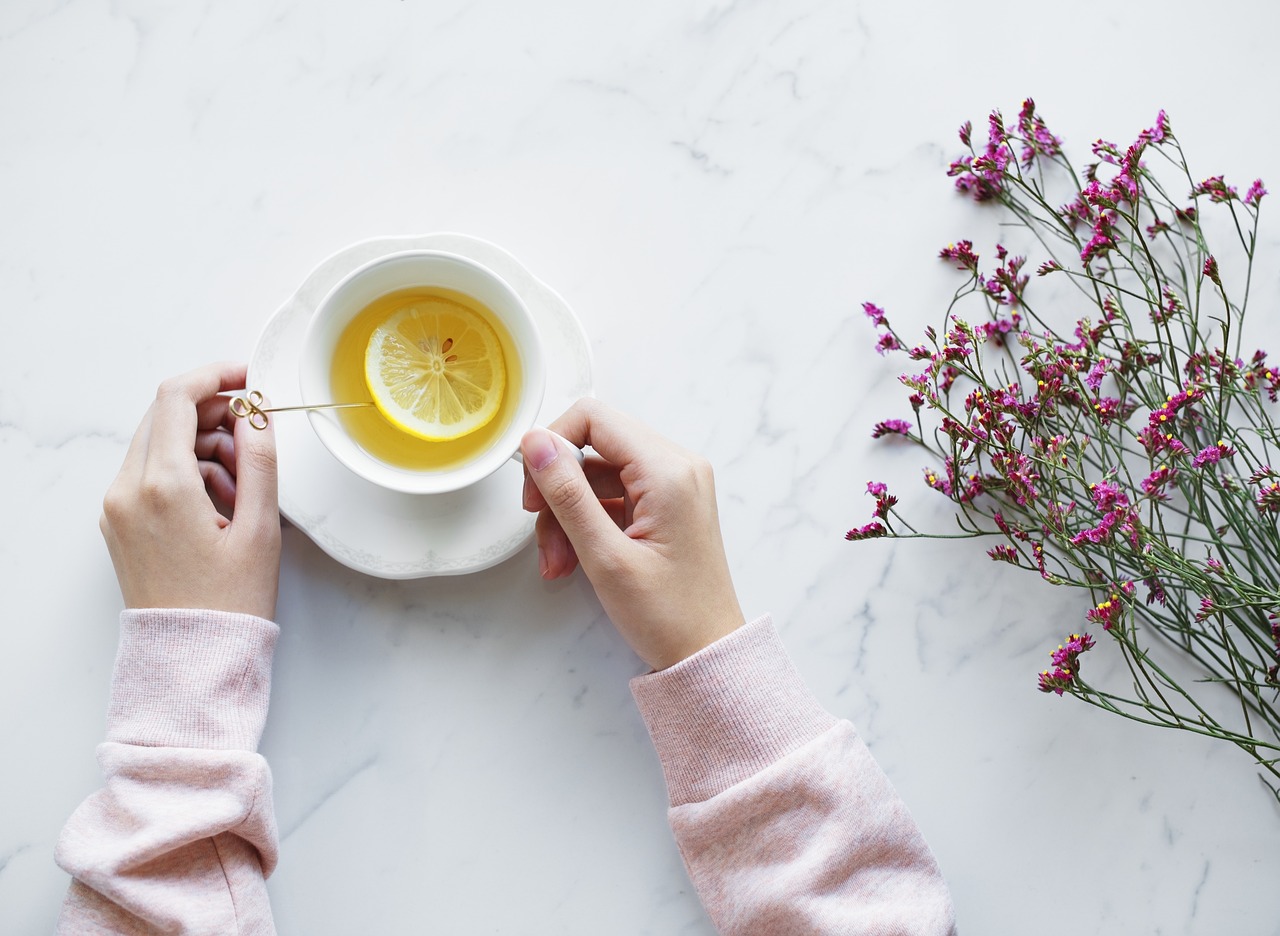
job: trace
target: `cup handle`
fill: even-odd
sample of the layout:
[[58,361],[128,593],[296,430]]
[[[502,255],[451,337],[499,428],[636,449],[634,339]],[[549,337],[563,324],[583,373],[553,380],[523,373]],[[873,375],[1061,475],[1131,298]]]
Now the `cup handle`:
[[[559,434],[547,430],[573,452],[575,458],[580,465],[584,462],[586,453],[584,449],[579,448]],[[521,451],[519,448],[512,454],[511,459],[523,465],[523,456]]]

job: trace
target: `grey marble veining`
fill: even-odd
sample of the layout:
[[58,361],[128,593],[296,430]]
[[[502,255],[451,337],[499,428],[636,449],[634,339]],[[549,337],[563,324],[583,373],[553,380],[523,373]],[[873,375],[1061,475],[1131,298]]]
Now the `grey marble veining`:
[[[965,933],[1277,933],[1280,810],[1242,754],[1195,738],[1133,726],[1034,690],[1048,649],[1083,616],[1073,598],[991,562],[972,544],[842,541],[870,512],[866,480],[918,477],[919,457],[870,440],[871,425],[903,407],[895,363],[877,357],[858,303],[874,298],[912,333],[937,320],[954,281],[935,251],[959,236],[994,243],[995,216],[953,195],[943,170],[956,152],[955,127],[1031,95],[1079,160],[1097,135],[1128,140],[1164,107],[1200,172],[1280,183],[1268,92],[1277,84],[1276,8],[1238,2],[961,8],[945,3],[659,1],[645,4],[288,0],[164,4],[140,0],[12,0],[0,7],[0,429],[3,600],[0,930],[48,933],[66,882],[51,856],[61,822],[93,787],[120,600],[96,523],[102,495],[160,378],[214,358],[247,359],[267,316],[334,250],[372,236],[455,230],[497,242],[567,300],[590,334],[598,393],[714,461],[729,554],[746,614],[773,612],[798,665],[829,709],[854,721],[913,810],[951,883]],[[424,912],[442,933],[710,934],[666,827],[662,778],[626,684],[642,667],[616,636],[584,580],[542,584],[532,550],[471,576],[392,583],[346,570],[293,528],[286,530],[273,710],[263,747],[274,771],[283,856],[270,888],[281,933],[402,933]],[[1264,260],[1256,288],[1275,308],[1280,266]],[[1264,208],[1263,251],[1274,257],[1280,231]],[[944,527],[946,507],[922,493],[916,507]]]

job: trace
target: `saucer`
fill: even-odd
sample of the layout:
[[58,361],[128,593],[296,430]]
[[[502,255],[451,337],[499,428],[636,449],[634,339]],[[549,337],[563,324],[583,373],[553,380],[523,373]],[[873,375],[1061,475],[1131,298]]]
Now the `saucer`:
[[[339,563],[379,578],[404,579],[468,573],[494,566],[522,549],[532,539],[535,517],[521,509],[523,468],[512,461],[470,488],[445,494],[406,494],[379,487],[349,471],[328,452],[302,414],[273,419],[278,451],[280,512]],[[521,296],[541,331],[549,356],[546,390],[538,421],[543,426],[564,412],[578,398],[592,394],[592,363],[589,343],[579,320],[560,296],[529,273],[514,257],[491,243],[465,235],[443,234],[376,238],[346,247],[320,264],[266,324],[250,361],[248,383],[279,406],[299,399],[299,353],[305,328],[314,310],[331,288],[349,273],[371,260],[407,249],[434,249],[462,255],[492,269]]]

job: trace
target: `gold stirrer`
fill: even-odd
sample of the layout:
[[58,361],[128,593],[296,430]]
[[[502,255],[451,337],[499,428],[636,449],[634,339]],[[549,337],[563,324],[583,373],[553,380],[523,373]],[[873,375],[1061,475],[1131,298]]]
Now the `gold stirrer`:
[[254,429],[263,430],[268,425],[268,413],[319,409],[352,408],[374,406],[372,401],[346,403],[333,403],[271,407],[263,407],[264,398],[261,392],[251,389],[245,395],[232,397],[229,409],[235,417],[246,419]]

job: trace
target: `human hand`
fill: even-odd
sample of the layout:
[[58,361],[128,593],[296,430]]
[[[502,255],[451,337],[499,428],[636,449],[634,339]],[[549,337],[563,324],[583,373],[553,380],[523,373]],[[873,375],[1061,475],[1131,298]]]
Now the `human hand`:
[[[641,658],[655,669],[666,669],[745,623],[731,580],[720,531],[711,465],[702,457],[685,450],[631,418],[592,399],[582,399],[546,429],[534,428],[522,438],[522,451],[525,468],[524,508],[539,513],[536,526],[540,571],[547,580],[568,576],[580,562],[612,622]],[[601,458],[589,457],[581,467],[552,432],[580,447],[590,444]]]
[[[280,548],[275,441],[272,429],[257,430],[230,414],[228,398],[217,394],[245,387],[245,365],[212,364],[163,382],[132,440],[121,469],[104,498],[101,525],[127,608],[199,608],[247,613],[270,619],[274,616],[278,587]],[[216,500],[231,517],[219,511]]]

